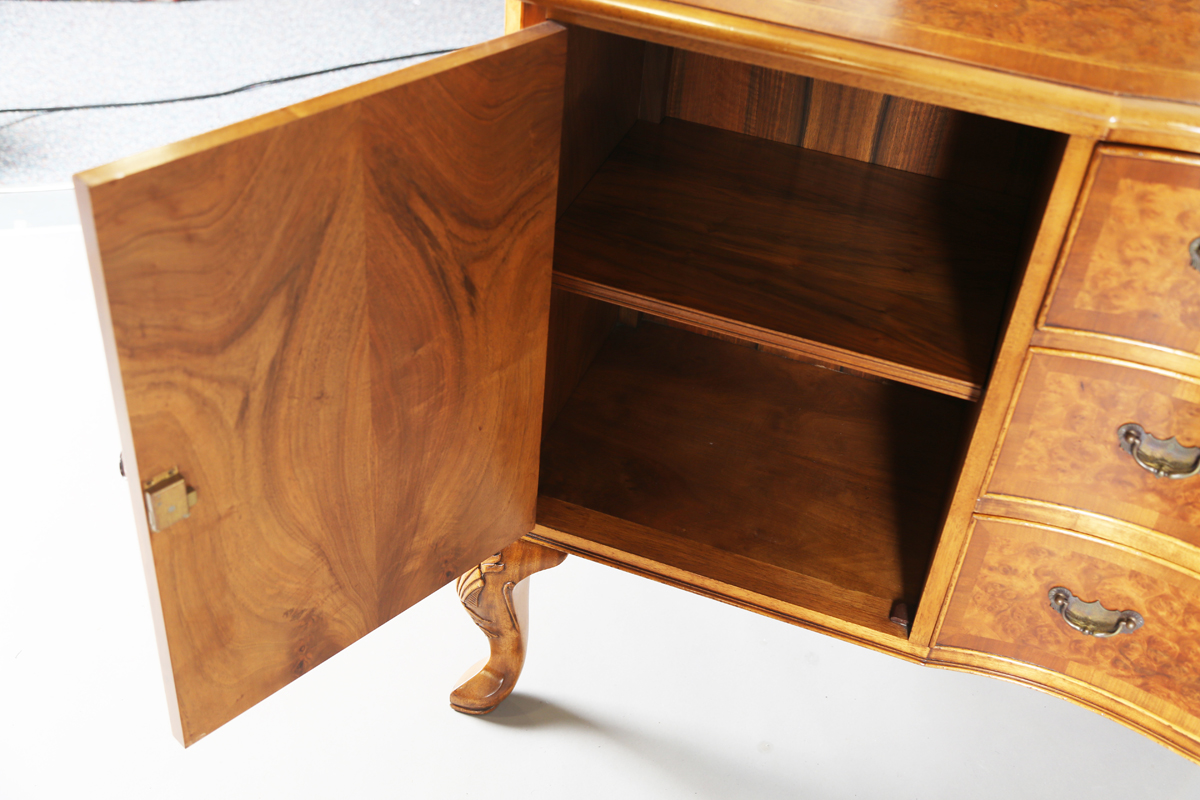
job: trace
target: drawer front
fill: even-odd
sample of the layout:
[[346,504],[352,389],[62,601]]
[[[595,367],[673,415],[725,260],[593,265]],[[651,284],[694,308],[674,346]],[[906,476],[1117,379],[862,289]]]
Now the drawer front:
[[1076,229],[1066,249],[1058,280],[1043,322],[1050,326],[1107,334],[1193,354],[1200,353],[1200,271],[1193,266],[1189,245],[1200,236],[1200,158],[1156,151],[1108,146],[1098,148]]
[[[1200,734],[1200,578],[1134,552],[1062,530],[989,518],[977,518],[965,558],[937,643],[941,647],[956,647],[1036,665],[1084,683],[1134,705],[1184,731]],[[1049,602],[1050,592],[1062,586],[1083,602],[1097,602],[1112,612],[1136,611],[1144,623],[1134,631],[1101,638],[1075,630]]]
[[[1033,500],[1098,514],[1150,529],[1200,547],[1200,475],[1181,479],[1157,476],[1141,466],[1122,445],[1119,429],[1128,424],[1139,424],[1148,436],[1137,454],[1147,464],[1164,455],[1167,445],[1154,445],[1149,436],[1166,441],[1176,437],[1180,445],[1200,446],[1200,381],[1105,358],[1075,356],[1034,349],[985,494]],[[1198,449],[1179,454],[1174,470],[1181,473],[1200,453]]]

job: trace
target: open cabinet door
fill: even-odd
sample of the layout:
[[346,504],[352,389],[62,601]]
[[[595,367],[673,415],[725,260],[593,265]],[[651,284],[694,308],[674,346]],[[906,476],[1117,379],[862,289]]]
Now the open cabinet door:
[[532,529],[534,518],[566,45],[565,29],[548,23],[233,126],[80,174],[76,182],[148,576],[176,734],[189,745]]

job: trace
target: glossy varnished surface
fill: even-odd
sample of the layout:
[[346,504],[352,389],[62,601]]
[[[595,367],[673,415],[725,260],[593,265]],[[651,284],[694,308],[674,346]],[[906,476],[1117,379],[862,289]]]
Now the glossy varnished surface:
[[1042,222],[1031,243],[1020,286],[1016,294],[977,415],[973,421],[973,433],[961,465],[955,491],[913,626],[913,641],[929,644],[944,606],[977,500],[984,487],[989,465],[1007,417],[1013,395],[1019,383],[1037,312],[1041,305],[1079,189],[1085,177],[1093,145],[1088,139],[1073,138],[1058,141],[1049,162],[1032,216]]
[[672,534],[544,495],[539,497],[537,526],[527,539],[769,616],[834,635],[902,657],[921,659],[927,649],[908,642],[905,630],[888,618],[895,601],[700,542],[692,537]]
[[149,537],[183,739],[190,744],[525,533],[533,523],[566,33],[549,24],[195,140],[83,174],[78,182],[95,219],[84,219],[118,397],[127,467],[134,483],[176,465],[200,496],[189,520]]
[[[967,406],[961,401],[891,383],[868,380],[760,353],[750,348],[654,324],[616,328],[544,440],[540,489],[543,507],[548,498],[633,524],[624,534],[643,555],[679,565],[677,556],[693,546],[715,570],[739,574],[725,581],[864,626],[889,631],[887,613],[893,600],[917,601],[948,491]],[[733,564],[762,564],[762,576]],[[775,594],[790,581],[806,588]],[[540,524],[556,525],[539,512]],[[598,516],[585,525],[604,526]]]
[[464,608],[488,639],[490,656],[451,693],[450,706],[461,713],[475,715],[487,714],[511,694],[522,671],[527,650],[529,619],[527,578],[535,573],[561,564],[567,554],[520,539],[506,547],[503,551],[487,559],[459,578],[456,588]]
[[[1043,323],[1047,326],[1141,342],[1200,357],[1200,271],[1193,266],[1188,244],[1200,236],[1200,158],[1176,153],[1110,146],[1098,150],[1081,208]],[[1193,371],[1200,369],[1200,360],[1190,365]]]
[[733,60],[675,49],[671,57],[667,115],[685,120],[885,166],[1015,196],[1028,196],[1041,170],[1047,134],[1031,128],[916,101],[814,79]]
[[639,121],[584,191],[560,219],[555,248],[556,281],[562,286],[669,317],[960,397],[976,397],[987,374],[1020,244],[1025,204],[1013,198],[970,190],[937,180],[669,118],[659,125]]
[[615,306],[591,298],[552,288],[549,321],[550,331],[547,352],[545,397],[543,407],[543,434],[552,425],[563,405],[585,372],[617,320],[618,310]]
[[1139,466],[1118,444],[1117,429],[1127,423],[1137,423],[1160,440],[1175,437],[1185,446],[1200,446],[1200,381],[1109,359],[1072,357],[1047,351],[1034,351],[985,494],[1026,499],[1099,514],[1162,533],[1200,547],[1200,477],[1178,480],[1157,477]]
[[[981,517],[975,525],[950,608],[938,638],[938,646],[971,650],[1035,665],[1106,692],[1134,706],[1134,719],[1160,734],[1172,727],[1194,737],[1200,733],[1200,694],[1196,684],[1195,665],[1200,655],[1200,577],[1152,559],[1085,537],[1046,527]],[[1049,589],[1062,585],[1086,602],[1100,601],[1107,610],[1136,610],[1146,621],[1136,632],[1105,638],[1088,637],[1069,627],[1048,602]],[[1044,675],[1041,680],[1053,688],[1070,692],[1069,686]],[[993,667],[1006,672],[1004,662],[994,660]]]
[[[933,36],[930,47],[882,34],[906,28],[906,5],[870,3],[864,29],[820,21],[825,12],[844,17],[836,8],[818,7],[802,0],[753,3],[730,0],[685,4],[668,0],[550,0],[545,8],[549,19],[587,26],[858,88],[1076,135],[1171,148],[1200,149],[1200,109],[1194,66],[1171,69],[1159,51],[1190,58],[1195,27],[1182,29],[1161,0],[1147,8],[1138,0],[1121,0],[1117,6],[1095,0],[1082,5],[1035,4],[1040,21],[1030,27],[1030,47],[974,35],[961,35],[934,22],[920,32]],[[1123,67],[1104,62],[1104,57],[1130,55],[1120,34],[1100,35],[1099,61],[1082,55],[1114,16],[1136,28],[1137,50]],[[979,2],[939,2],[918,6],[949,17],[989,16]],[[1034,5],[1004,3],[1002,8],[1020,29],[1025,11]],[[1197,11],[1188,5],[1183,18]],[[1052,39],[1062,46],[1045,46]]]
[[679,0],[682,4],[730,13],[854,40],[866,41],[1014,73],[1100,90],[1195,102],[1200,93],[1200,6],[1169,0],[1073,0],[1067,3],[1031,0],[757,0],[751,7],[743,0]]
[[568,58],[564,88],[564,107],[558,195],[558,214],[562,213],[587,183],[637,118],[642,84],[643,42],[572,25],[568,30]]

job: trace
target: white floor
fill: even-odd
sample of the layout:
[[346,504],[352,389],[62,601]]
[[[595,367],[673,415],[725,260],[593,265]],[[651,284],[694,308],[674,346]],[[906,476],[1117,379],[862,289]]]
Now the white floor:
[[631,798],[797,798],[1138,800],[1200,798],[1200,767],[1096,714],[1029,689],[995,680],[919,667],[577,559],[532,580],[533,648],[518,693],[490,718],[468,718],[449,711],[446,695],[461,672],[485,653],[485,642],[446,588],[186,751],[171,739],[127,491],[116,467],[119,447],[83,248],[70,192],[0,194],[0,740],[0,798]]

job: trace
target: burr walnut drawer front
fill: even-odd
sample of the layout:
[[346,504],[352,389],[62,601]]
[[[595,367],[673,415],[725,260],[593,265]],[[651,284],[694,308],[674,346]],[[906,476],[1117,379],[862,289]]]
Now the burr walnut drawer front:
[[1066,246],[1057,283],[1045,316],[1044,325],[1110,335],[1194,354],[1200,353],[1200,157],[1117,146],[1098,147],[1081,202],[1081,213]]
[[1030,501],[1108,516],[1200,547],[1200,469],[1200,380],[1115,360],[1034,348],[992,473],[984,495]]
[[960,648],[1035,665],[1075,679],[1133,704],[1183,730],[1200,732],[1200,577],[1131,550],[1058,529],[991,518],[976,518],[967,551],[938,639],[938,646]]

